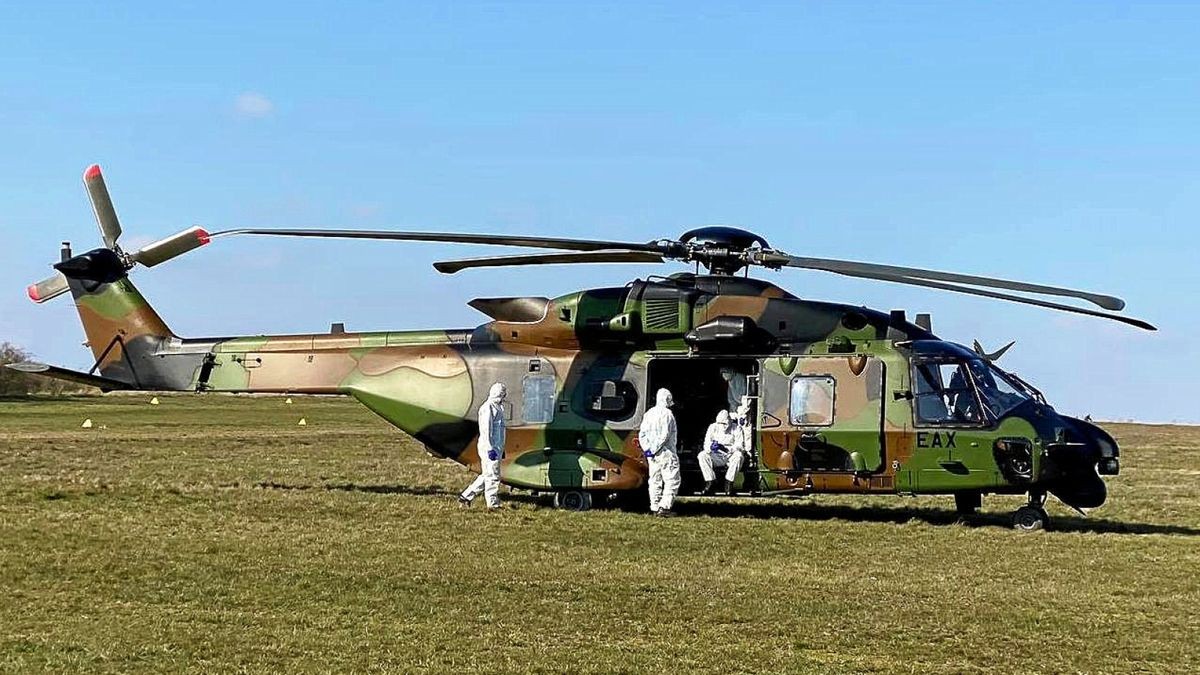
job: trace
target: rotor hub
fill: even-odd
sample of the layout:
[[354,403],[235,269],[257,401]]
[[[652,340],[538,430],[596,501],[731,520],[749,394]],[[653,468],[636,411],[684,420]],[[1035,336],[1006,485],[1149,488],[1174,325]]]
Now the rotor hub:
[[751,263],[751,253],[770,249],[768,242],[761,236],[743,229],[726,226],[708,226],[691,230],[682,235],[679,242],[685,249],[684,258],[690,262],[695,262],[705,267],[712,275],[733,275]]

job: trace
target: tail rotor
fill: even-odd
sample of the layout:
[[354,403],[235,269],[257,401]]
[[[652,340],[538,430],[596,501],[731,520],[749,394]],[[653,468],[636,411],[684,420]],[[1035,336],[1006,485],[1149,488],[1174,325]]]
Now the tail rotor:
[[[131,252],[124,251],[118,243],[122,229],[99,165],[92,165],[83,173],[83,179],[105,248],[115,254],[125,273],[138,264],[148,267],[153,267],[209,243],[209,234],[201,227],[193,226]],[[55,266],[58,271],[54,275],[30,285],[26,290],[32,302],[43,303],[65,293],[70,290],[68,279],[63,271],[70,273],[71,266],[61,267],[71,258],[69,245],[64,244],[63,260]]]

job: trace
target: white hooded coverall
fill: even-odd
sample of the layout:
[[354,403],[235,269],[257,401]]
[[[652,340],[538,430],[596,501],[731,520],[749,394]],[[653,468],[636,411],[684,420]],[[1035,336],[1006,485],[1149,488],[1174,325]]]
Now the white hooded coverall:
[[505,428],[503,402],[507,394],[505,384],[497,382],[491,386],[487,400],[478,410],[479,437],[477,447],[481,467],[480,474],[472,484],[460,496],[469,503],[483,490],[488,508],[500,507],[499,493],[501,460],[504,456],[505,436]]
[[670,407],[673,403],[672,395],[665,387],[657,392],[655,406],[645,413],[639,431],[639,442],[649,465],[649,495],[651,512],[670,511],[681,482],[679,460],[676,449],[677,437],[676,421]]
[[722,409],[718,414],[715,422],[708,427],[702,448],[697,456],[700,468],[705,481],[710,482],[715,480],[715,468],[726,468],[725,477],[726,481],[733,482],[743,463],[744,434],[740,426],[732,422],[728,411]]

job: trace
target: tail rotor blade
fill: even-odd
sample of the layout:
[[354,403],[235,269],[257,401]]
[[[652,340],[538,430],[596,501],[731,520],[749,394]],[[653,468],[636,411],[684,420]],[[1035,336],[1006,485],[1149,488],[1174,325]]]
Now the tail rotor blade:
[[41,304],[68,291],[69,289],[67,280],[61,273],[57,273],[53,276],[49,277],[29,286],[27,289],[28,296],[33,302]]
[[130,254],[129,258],[134,262],[139,263],[148,267],[152,267],[209,243],[210,239],[209,233],[200,227],[194,226],[148,245]]
[[102,175],[99,165],[92,165],[84,172],[84,181],[102,237],[106,247],[114,249],[121,234],[122,230]]

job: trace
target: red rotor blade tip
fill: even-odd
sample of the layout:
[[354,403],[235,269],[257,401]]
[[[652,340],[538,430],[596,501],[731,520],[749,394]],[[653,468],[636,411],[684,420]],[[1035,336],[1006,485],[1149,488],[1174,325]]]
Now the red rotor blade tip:
[[205,230],[201,228],[197,228],[196,235],[197,239],[201,245],[205,245],[211,242],[211,235]]
[[40,299],[37,290],[37,284],[32,284],[27,287],[27,293],[31,301],[35,302],[39,302]]
[[87,168],[84,174],[84,180],[90,180],[100,175],[101,171],[99,164],[94,164]]

